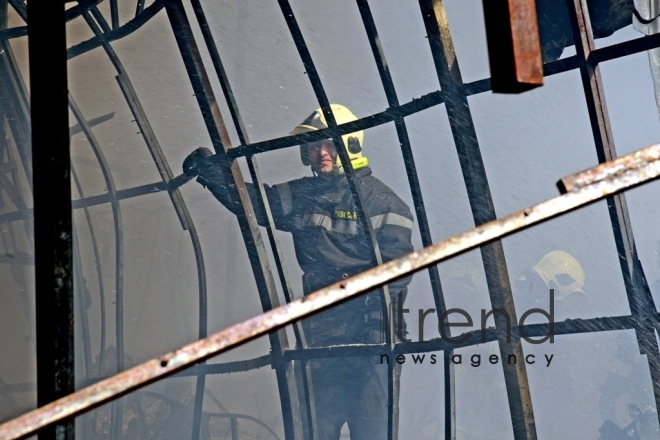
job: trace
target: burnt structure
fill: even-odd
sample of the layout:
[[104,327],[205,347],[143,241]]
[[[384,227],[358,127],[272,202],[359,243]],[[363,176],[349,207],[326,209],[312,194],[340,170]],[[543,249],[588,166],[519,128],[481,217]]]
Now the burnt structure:
[[[308,45],[294,6],[286,0],[276,2],[317,103],[330,123],[327,130],[252,142],[222,56],[222,42],[216,37],[200,0],[137,0],[132,18],[124,20],[126,5],[118,0],[86,0],[48,12],[19,0],[0,0],[0,99],[2,103],[0,150],[0,223],[3,228],[1,262],[22,290],[18,297],[26,317],[36,309],[36,333],[26,338],[36,344],[37,382],[16,384],[0,379],[0,421],[4,422],[26,410],[14,394],[36,393],[39,407],[73,391],[74,376],[79,389],[140,363],[129,358],[125,346],[126,244],[125,216],[125,205],[163,192],[188,238],[197,278],[197,339],[209,336],[209,250],[202,254],[203,243],[189,202],[181,192],[186,178],[176,177],[153,125],[153,111],[140,98],[131,75],[114,47],[159,20],[179,51],[177,62],[193,94],[214,152],[235,160],[230,170],[245,212],[237,219],[263,313],[295,300],[297,296],[281,243],[270,215],[268,228],[260,229],[244,184],[244,169],[261,190],[260,208],[270,213],[257,160],[262,155],[327,137],[340,144],[342,134],[393,124],[412,200],[421,244],[426,248],[436,241],[427,212],[429,194],[422,190],[407,119],[435,107],[445,107],[473,222],[467,229],[490,224],[498,220],[469,98],[491,91],[489,78],[464,83],[444,6],[441,0],[419,0],[419,10],[440,89],[401,104],[368,0],[355,0],[387,103],[387,108],[338,127],[331,116],[329,94]],[[39,434],[41,438],[166,438],[166,431],[175,425],[193,439],[215,437],[212,432],[222,430],[233,438],[249,438],[239,426],[251,424],[274,438],[315,439],[314,393],[311,387],[309,360],[319,357],[376,356],[390,356],[389,438],[397,438],[400,418],[393,360],[399,354],[442,352],[444,411],[442,432],[446,438],[457,438],[456,373],[452,357],[457,350],[483,343],[479,331],[471,332],[457,345],[440,338],[415,342],[397,342],[391,330],[385,344],[308,349],[301,326],[294,322],[290,331],[281,326],[267,334],[271,353],[252,359],[218,363],[200,363],[177,375],[195,378],[190,398],[183,403],[162,392],[137,390],[98,409],[87,408],[107,401],[80,406],[76,414],[90,410],[76,423],[60,420]],[[113,118],[113,113],[88,119],[71,93],[66,96],[49,81],[66,77],[65,57],[70,62],[92,50],[103,52],[116,72],[116,82],[161,179],[145,184],[117,184],[108,160],[108,148],[97,139],[94,128]],[[607,209],[630,315],[561,321],[554,325],[555,336],[631,329],[648,364],[654,402],[660,403],[660,353],[655,335],[659,323],[655,304],[637,252],[625,196],[614,190],[607,194]],[[575,70],[580,76],[598,163],[617,159],[599,64],[660,47],[658,34],[599,48],[595,45],[587,0],[567,0],[566,9],[577,54],[543,64],[545,78]],[[205,393],[210,376],[256,370],[266,365],[274,370],[281,412],[282,435],[265,420],[228,411],[212,393]],[[503,380],[514,439],[536,439],[538,430],[526,363],[502,363]],[[491,306],[504,311],[517,323],[523,313],[516,309],[502,238],[523,225],[478,244]],[[486,342],[497,341],[502,358],[525,358],[521,335],[543,336],[550,329],[537,323],[514,328],[512,339],[507,338],[507,323],[502,314],[495,314],[495,327],[486,331]],[[82,132],[90,146],[104,191],[88,196],[83,177],[66,153],[70,137]],[[426,265],[438,321],[448,309],[437,264]],[[10,41],[30,35],[30,95]],[[64,23],[85,23],[89,37],[62,48]],[[110,224],[100,239],[93,208],[109,209]],[[72,227],[45,206],[66,206],[70,202],[75,220]],[[153,366],[178,370],[193,363],[160,358]],[[376,261],[381,260],[368,216],[361,209],[360,222],[370,232]],[[52,128],[62,131],[66,112],[71,116],[68,137],[44,132]],[[66,182],[53,180],[48,164],[57,160]],[[91,248],[81,252],[78,235],[84,226]],[[30,15],[51,24],[37,29],[33,40]],[[100,304],[100,319],[92,320],[87,310],[94,303]],[[216,413],[203,406],[206,394],[222,410]],[[134,380],[130,389],[159,377],[156,375]],[[50,243],[42,237],[68,236],[64,243]],[[102,253],[113,252],[113,266],[104,265]],[[60,264],[67,276],[54,279],[50,276]],[[352,172],[347,172],[356,200],[360,200]],[[40,260],[40,256],[63,254],[61,261]],[[586,204],[587,200],[571,207],[559,208],[553,216]],[[101,339],[92,342],[90,327],[97,327]],[[65,289],[50,298],[52,283]],[[31,265],[35,266],[36,288],[29,279]],[[69,173],[78,198],[70,198]],[[52,71],[45,72],[38,60],[47,60]],[[9,16],[24,24],[9,27]],[[63,369],[58,372],[42,367],[51,364]],[[90,259],[96,268],[84,273]],[[95,276],[95,290],[86,285]],[[75,341],[71,313],[77,329]]]

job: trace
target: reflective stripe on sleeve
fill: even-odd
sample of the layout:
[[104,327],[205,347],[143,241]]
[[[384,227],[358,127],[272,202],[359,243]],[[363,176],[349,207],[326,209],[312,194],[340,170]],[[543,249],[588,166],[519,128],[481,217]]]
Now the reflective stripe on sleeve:
[[[302,227],[321,227],[327,230],[341,233],[354,235],[358,233],[358,222],[355,220],[333,219],[329,216],[321,214],[312,214],[308,216],[307,215]],[[413,221],[401,215],[393,213],[388,213],[371,217],[372,227],[378,229],[386,225],[394,225],[413,230]]]
[[386,225],[394,225],[402,227],[413,230],[413,221],[401,215],[394,213],[390,212],[390,213],[378,215],[371,217],[372,228],[377,229]]

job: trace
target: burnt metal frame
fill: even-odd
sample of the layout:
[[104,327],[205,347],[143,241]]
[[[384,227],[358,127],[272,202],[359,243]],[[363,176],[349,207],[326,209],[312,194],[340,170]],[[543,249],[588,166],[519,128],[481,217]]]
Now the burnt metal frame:
[[[640,262],[638,258],[629,214],[624,193],[607,198],[608,209],[631,314],[635,319],[635,332],[641,354],[647,355],[656,405],[660,409],[660,354],[656,337],[657,324],[652,317],[656,312],[656,307]],[[567,2],[573,31],[576,50],[580,63],[580,71],[598,159],[600,163],[611,160],[617,157],[609,119],[598,61],[592,61],[590,56],[595,47],[594,39],[586,0],[574,0]]]
[[[453,51],[450,45],[443,45],[443,29],[433,30],[433,21],[427,20],[431,46],[442,87],[442,91],[434,92],[410,103],[399,105],[392,97],[396,98],[396,94],[386,71],[382,69],[384,58],[380,59],[383,50],[374,45],[377,40],[375,25],[369,23],[369,16],[365,14],[366,1],[358,1],[368,37],[375,55],[390,107],[385,111],[349,124],[336,127],[331,123],[331,128],[317,132],[315,135],[302,135],[270,140],[250,145],[241,139],[242,145],[228,152],[230,157],[249,156],[252,164],[252,155],[262,152],[286,147],[310,140],[331,137],[337,140],[342,134],[394,121],[401,141],[406,125],[401,125],[404,117],[430,107],[444,102],[448,108],[462,102],[466,102],[467,95],[489,91],[489,80],[482,80],[467,84],[463,84],[460,76],[452,75],[450,70],[448,79],[445,64],[442,58]],[[660,39],[657,35],[646,37],[597,50],[593,49],[593,40],[590,34],[588,18],[585,13],[584,3],[577,1],[574,5],[578,13],[587,19],[581,24],[576,24],[575,19],[572,24],[577,40],[586,39],[581,53],[571,57],[546,64],[544,68],[546,76],[577,68],[582,72],[594,134],[600,159],[603,154],[609,154],[609,157],[615,157],[610,135],[606,135],[609,131],[609,123],[604,105],[604,98],[597,69],[597,63],[660,46]],[[657,347],[648,335],[657,325],[657,318],[639,262],[636,255],[624,199],[614,196],[610,205],[610,210],[617,247],[620,251],[622,270],[631,307],[631,317],[602,318],[588,321],[598,324],[597,331],[608,329],[635,328],[640,344],[640,350],[649,356],[649,360],[653,366],[650,370],[657,372]],[[488,194],[483,165],[479,166],[477,161],[477,176],[481,176],[483,183],[468,184],[468,194],[474,191],[470,199],[476,224],[481,216],[487,219],[494,215],[494,210],[488,209],[486,213],[479,211],[480,199]],[[334,348],[332,354],[323,349],[310,349],[302,351],[288,351],[282,359],[297,359],[312,358],[317,355],[322,356],[344,355],[358,350],[370,351],[372,347],[342,347],[341,351]],[[144,2],[138,2],[138,17],[126,25],[126,31],[135,30],[136,26],[144,24],[151,16],[140,16],[151,8],[152,16],[163,6],[163,2],[157,1],[143,11]],[[571,333],[594,330],[588,325],[581,326],[582,323],[558,323],[556,327],[557,334]],[[438,344],[414,343],[403,346],[397,344],[394,348],[394,352],[424,351],[419,349],[434,346],[437,350]],[[479,154],[475,136],[473,140],[457,142],[457,149],[465,148],[465,154]],[[142,190],[138,189],[125,190],[121,195],[115,193],[108,197],[115,202],[121,198],[134,196],[151,191],[145,186]],[[440,2],[420,1],[423,11],[437,13],[438,8],[442,6]],[[104,44],[101,38],[79,48],[77,52],[69,50],[69,58],[89,49],[93,43],[94,47]],[[79,206],[107,202],[102,196],[88,201],[84,199],[75,204]],[[495,253],[494,262],[490,263],[484,257],[484,264],[503,265],[503,254]],[[24,219],[26,212],[19,215],[8,215],[0,216],[9,221]],[[544,326],[526,326],[528,334],[534,334],[536,329],[542,334]],[[108,36],[113,39],[122,37],[118,32],[121,28],[117,24]],[[317,95],[322,104],[327,104],[327,99],[323,100],[322,88],[315,87]],[[528,430],[526,434],[517,433],[515,438],[533,438]],[[437,303],[438,295],[435,291],[440,291],[439,276],[433,293]],[[499,332],[489,332],[489,340],[496,340]],[[491,292],[499,286],[496,285],[501,279],[494,283],[488,282]],[[304,47],[304,42],[294,39],[294,43],[300,49]],[[257,177],[254,182],[259,182],[258,171],[254,167],[253,178]],[[166,189],[164,185],[158,184],[151,188],[158,190]],[[420,210],[416,204],[418,220],[422,229]],[[502,293],[495,295],[494,302],[502,300]],[[606,133],[605,140],[598,140],[599,133]],[[319,83],[318,76],[311,75],[310,79]],[[462,137],[453,130],[455,140]],[[404,158],[409,152],[406,146],[403,150]],[[11,0],[12,5],[16,8],[17,0]],[[377,352],[382,352],[382,347],[376,345]],[[411,182],[411,189],[415,198],[415,189]],[[4,38],[10,38],[18,35],[3,35]],[[417,176],[409,171],[409,178]],[[503,297],[507,298],[508,294],[505,289]],[[278,263],[278,271],[284,270]],[[426,240],[424,231],[421,237]],[[445,37],[449,36],[447,27]],[[507,276],[505,271],[499,275]],[[275,243],[274,250],[279,252]],[[279,2],[285,6],[288,2]],[[461,165],[472,165],[468,162]],[[274,359],[273,363],[280,362]],[[211,134],[213,139],[218,139]],[[658,394],[656,389],[656,400]],[[367,218],[363,213],[362,217]]]
[[[171,0],[166,3],[165,7],[180,51],[215,151],[219,154],[225,154],[231,147],[231,142],[216,99],[198,49],[185,11],[181,0]],[[229,168],[235,184],[234,190],[241,202],[244,211],[238,217],[262,304],[263,310],[267,311],[279,306],[279,300],[273,276],[264,244],[248,192],[238,163],[234,161]],[[282,329],[268,335],[272,349],[273,364],[276,374],[280,394],[285,434],[286,438],[303,439],[303,423],[292,361],[279,361],[284,351],[288,348],[289,342],[285,331]]]
[[[420,270],[494,241],[588,205],[610,196],[660,178],[660,144],[656,144],[601,165],[564,178],[560,183],[564,194],[493,221],[343,280],[290,303],[271,310],[202,339],[160,356],[21,416],[0,426],[0,433],[7,439],[23,438],[39,430],[75,416],[185,368],[268,333],[280,330],[286,325],[311,314]],[[514,331],[530,336],[525,329],[537,326],[519,326]],[[616,319],[606,319],[606,327],[619,324]],[[546,332],[551,331],[554,323],[544,325]],[[660,320],[660,314],[656,314],[653,319]],[[624,320],[635,318],[627,315]]]
[[[35,276],[37,352],[37,405],[43,406],[74,391],[74,368],[73,257],[69,136],[68,129],[67,90],[66,36],[64,4],[51,2],[29,2],[28,9],[33,26],[28,29],[30,43],[28,52],[31,93],[30,113],[32,133],[33,196],[36,216],[34,225],[35,245]],[[41,439],[74,439],[73,420],[68,420],[44,429],[40,435]],[[44,128],[35,131],[35,126]]]

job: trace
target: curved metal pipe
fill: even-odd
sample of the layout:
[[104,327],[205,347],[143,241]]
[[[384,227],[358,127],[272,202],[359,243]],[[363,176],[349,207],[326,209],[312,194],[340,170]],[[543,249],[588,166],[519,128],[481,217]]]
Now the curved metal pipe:
[[[115,233],[115,257],[116,283],[115,287],[116,293],[115,309],[116,313],[116,343],[117,373],[123,371],[124,367],[124,347],[123,324],[123,227],[121,211],[118,200],[116,198],[116,188],[109,166],[100,146],[87,122],[83,117],[81,112],[72,96],[69,94],[69,106],[75,118],[85,134],[96,157],[103,175],[105,183],[112,198],[110,203],[112,208]],[[116,401],[114,406],[119,414],[121,414],[121,401]]]
[[[98,376],[102,377],[102,368],[105,348],[106,334],[106,319],[105,296],[102,267],[98,246],[98,242],[89,209],[86,207],[83,208],[90,232],[94,257],[95,258],[99,285],[99,292],[101,327],[99,357]],[[84,198],[83,190],[73,164],[72,163],[71,169],[74,181],[81,198]]]
[[[98,22],[98,26],[89,14],[84,14],[84,18],[99,41],[119,75],[117,77],[120,87],[135,118],[141,129],[141,132],[164,182],[168,183],[173,178],[173,174],[169,167],[168,163],[135,93],[121,61],[109,43],[102,29],[109,29],[108,24],[97,8],[92,8],[91,13]],[[208,306],[205,268],[201,245],[196,229],[184,200],[178,191],[170,191],[169,193],[175,210],[181,221],[183,229],[188,229],[192,244],[198,273],[199,303],[199,315],[198,338],[205,338],[208,333]],[[199,439],[199,428],[203,403],[206,375],[202,371],[197,377],[192,437],[195,440]]]

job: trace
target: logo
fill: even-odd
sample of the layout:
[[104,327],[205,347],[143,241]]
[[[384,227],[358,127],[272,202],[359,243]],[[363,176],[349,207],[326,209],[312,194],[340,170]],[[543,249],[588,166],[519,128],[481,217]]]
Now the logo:
[[[550,345],[554,343],[554,289],[549,290],[549,306],[548,311],[538,308],[529,309],[522,314],[518,322],[512,322],[512,318],[506,310],[497,308],[491,310],[481,309],[480,318],[480,343],[487,343],[486,328],[487,319],[491,317],[505,323],[506,337],[506,342],[510,343],[512,339],[512,331],[514,324],[522,339],[530,344],[537,345],[549,341]],[[462,345],[472,336],[469,332],[455,337],[449,336],[449,328],[474,328],[474,319],[466,310],[459,308],[452,308],[444,312],[438,320],[437,325],[439,335],[441,339],[451,345]],[[402,307],[403,301],[401,292],[397,301],[390,304],[390,317],[393,321],[390,328],[396,327],[396,334],[402,343],[412,343],[412,339],[407,339],[403,333],[404,315],[411,311]],[[533,314],[540,314],[548,318],[548,334],[538,339],[532,339],[525,331],[525,321]],[[424,342],[424,327],[427,316],[436,312],[435,308],[425,309],[420,308],[418,312],[418,342]],[[423,364],[427,354],[412,354],[413,364]],[[470,357],[470,362],[473,367],[479,367],[481,363],[481,354],[475,354]],[[517,354],[507,354],[506,359],[507,364],[516,364],[518,360]],[[529,354],[520,360],[530,365],[536,362],[534,354]],[[456,365],[462,364],[462,354],[453,354],[450,361]],[[491,354],[487,359],[493,366],[501,360],[497,354]],[[400,354],[393,359],[399,364],[406,363],[406,355]],[[544,354],[546,367],[550,367],[554,354]],[[389,364],[390,354],[380,354],[380,362]],[[436,354],[432,354],[428,357],[430,365],[437,364]],[[503,355],[501,361],[505,362]]]

